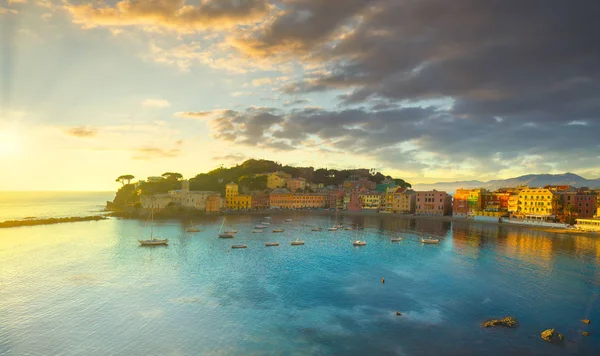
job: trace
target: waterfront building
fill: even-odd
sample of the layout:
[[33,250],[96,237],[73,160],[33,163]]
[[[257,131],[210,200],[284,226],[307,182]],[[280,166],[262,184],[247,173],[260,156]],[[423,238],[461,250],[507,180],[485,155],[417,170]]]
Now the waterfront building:
[[402,213],[406,214],[408,213],[412,214],[415,213],[416,203],[416,195],[414,190],[404,188],[403,189],[397,190],[395,194],[394,194],[392,211],[396,213]]
[[457,190],[453,197],[453,202],[452,215],[458,217],[467,217],[470,211],[468,201],[470,190],[468,189],[457,189]]
[[221,210],[222,204],[222,199],[220,195],[221,194],[216,193],[211,195],[210,194],[207,198],[206,203],[206,212],[218,212]]
[[576,219],[576,228],[580,230],[587,231],[593,231],[600,232],[600,218],[578,218],[580,219]]
[[548,189],[540,188],[530,188],[522,190],[519,194],[518,211],[518,215],[534,217],[544,220],[548,220],[555,219],[558,213],[560,198],[558,194]]
[[300,191],[304,191],[306,187],[306,179],[302,178],[294,178],[286,180],[286,186],[289,191],[293,192]]
[[251,205],[252,210],[261,210],[268,209],[270,205],[269,203],[270,201],[269,194],[265,191],[253,191],[251,194],[252,198]]
[[225,196],[227,209],[231,205],[229,204],[233,204],[233,198],[238,195],[239,195],[239,185],[233,182],[229,182],[231,183],[226,184]]
[[352,189],[350,193],[346,194],[344,200],[345,204],[345,208],[349,211],[360,211],[363,209],[361,197],[361,194],[365,192],[367,190],[363,188],[355,188],[357,189]]
[[293,194],[286,189],[282,188],[279,188],[272,191],[269,196],[269,205],[271,209],[293,209],[293,205],[294,201],[293,198]]
[[452,205],[452,197],[443,191],[431,190],[433,191],[416,191],[416,206],[415,213],[419,215],[446,215],[451,213]]
[[469,191],[469,195],[467,201],[469,207],[469,211],[472,212],[478,211],[482,210],[483,206],[482,194],[489,192],[487,190],[482,188],[477,188],[479,189],[472,189]]
[[252,196],[250,195],[236,195],[232,197],[230,197],[227,201],[227,209],[232,210],[248,210],[252,208]]
[[405,190],[408,188],[403,188],[394,186],[392,187],[388,187],[385,191],[385,201],[384,205],[385,210],[389,212],[393,212],[394,210],[394,198],[397,193]]
[[155,194],[153,195],[142,195],[140,199],[141,206],[145,209],[156,209],[158,210],[166,208],[171,202],[171,194]]
[[321,208],[325,208],[329,203],[329,194],[313,193],[298,193],[293,195],[292,199],[293,201],[293,209],[304,209],[308,208],[310,209]]
[[372,191],[370,192],[364,192],[360,194],[360,198],[362,209],[369,210],[378,210],[385,206],[385,193],[381,193],[376,191]]
[[329,201],[328,208],[333,209],[343,210],[344,208],[344,198],[346,194],[343,190],[331,190],[328,192],[329,196]]

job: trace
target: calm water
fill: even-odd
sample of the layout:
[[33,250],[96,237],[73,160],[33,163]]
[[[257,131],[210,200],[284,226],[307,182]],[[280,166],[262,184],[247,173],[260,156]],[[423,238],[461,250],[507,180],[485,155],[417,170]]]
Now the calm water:
[[4,192],[0,191],[0,222],[5,220],[22,219],[28,217],[44,218],[55,217],[86,216],[100,214],[103,210],[107,200],[113,200],[115,192]]
[[[219,218],[202,221],[202,232],[189,234],[178,221],[157,222],[157,232],[171,241],[168,247],[139,247],[136,239],[149,233],[142,221],[113,220],[8,229],[0,230],[0,355],[246,355],[250,354],[299,355],[315,354],[354,355],[489,355],[528,355],[597,354],[600,347],[600,239],[476,225],[452,225],[448,222],[370,217],[345,217],[344,223],[364,224],[367,247],[351,247],[355,231],[311,232],[307,225],[331,226],[332,216],[291,215],[293,223],[283,223],[284,216],[273,216],[271,228],[286,226],[284,234],[251,234],[251,228],[262,220],[257,216],[228,217],[229,226],[241,230],[235,239],[218,239]],[[489,317],[515,315],[522,325],[516,329],[482,329],[479,324]],[[542,330],[553,327],[564,333],[568,340],[564,347],[547,344],[539,336]],[[422,246],[418,239],[421,233],[446,237],[439,245]],[[306,246],[291,247],[288,243],[299,236],[306,241]],[[281,241],[281,248],[264,248],[267,241]],[[246,243],[248,250],[230,250],[231,244]],[[388,239],[401,233],[406,241],[393,244]],[[589,326],[578,321],[584,317],[593,320]],[[588,338],[579,335],[585,329],[592,333]]]

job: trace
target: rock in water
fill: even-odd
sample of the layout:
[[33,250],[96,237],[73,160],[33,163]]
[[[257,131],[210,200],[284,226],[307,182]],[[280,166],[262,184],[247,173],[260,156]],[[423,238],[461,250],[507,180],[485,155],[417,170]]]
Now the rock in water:
[[487,321],[482,324],[482,327],[486,328],[490,327],[499,326],[503,326],[511,328],[517,327],[518,325],[517,319],[511,316],[510,316],[500,319],[492,319]]
[[585,336],[589,336],[589,332],[582,332],[582,335]]
[[586,324],[590,324],[592,322],[588,319],[585,319],[581,320],[581,321]]
[[544,331],[541,334],[542,339],[548,342],[556,344],[564,343],[564,335],[560,333],[555,331],[555,329],[548,329]]

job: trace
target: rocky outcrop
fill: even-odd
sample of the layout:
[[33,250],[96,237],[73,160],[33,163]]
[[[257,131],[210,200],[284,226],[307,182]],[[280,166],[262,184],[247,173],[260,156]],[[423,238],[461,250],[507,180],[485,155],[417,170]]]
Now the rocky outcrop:
[[582,335],[585,336],[589,336],[589,332],[582,332]]
[[590,324],[592,322],[588,319],[585,319],[581,320],[581,321],[586,324]]
[[558,332],[553,329],[548,329],[544,331],[541,334],[542,339],[548,342],[555,344],[560,344],[564,343],[564,335]]
[[503,326],[511,328],[514,328],[518,326],[517,318],[510,316],[500,319],[492,319],[482,323],[482,327],[486,328],[498,326]]

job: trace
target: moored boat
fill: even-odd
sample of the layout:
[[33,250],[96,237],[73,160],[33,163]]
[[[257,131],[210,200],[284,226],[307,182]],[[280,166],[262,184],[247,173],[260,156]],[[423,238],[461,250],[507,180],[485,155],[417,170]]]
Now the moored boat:
[[247,245],[232,245],[231,248],[234,249],[238,249],[247,248]]
[[190,226],[185,228],[186,232],[200,232],[200,228],[194,225],[193,224],[191,220],[190,222]]
[[391,238],[390,241],[393,242],[399,242],[403,240],[403,238],[401,237],[397,237],[395,238]]
[[303,245],[305,244],[304,241],[300,240],[299,239],[298,237],[296,240],[291,242],[291,245],[294,246]]
[[322,228],[318,227],[314,227],[310,230],[313,231],[322,231]]
[[268,226],[264,225],[260,224],[261,225],[256,225],[255,228],[258,229],[263,229],[267,227]]
[[279,242],[272,242],[270,243],[265,243],[265,245],[266,247],[270,247],[279,246]]
[[423,244],[437,244],[439,243],[439,239],[429,238],[422,238],[421,240]]
[[357,240],[353,242],[353,246],[366,246],[366,241]]
[[253,232],[251,233],[261,233],[265,231],[262,229],[255,229],[251,231]]
[[268,222],[262,222],[259,224],[264,225],[269,225],[272,223]]
[[345,230],[354,230],[354,228],[352,227],[346,227]]
[[337,231],[337,228],[335,227],[330,227],[332,228],[328,228],[328,231]]
[[168,245],[168,239],[162,239],[154,237],[153,232],[153,209],[150,214],[149,218],[151,221],[150,239],[142,240],[138,239],[138,242],[143,246],[167,245]]
[[290,218],[286,219],[285,218],[285,222],[291,222],[294,220],[292,219],[288,219]]
[[286,230],[282,229],[275,229],[271,231],[274,233],[282,233]]
[[222,238],[234,238],[234,235],[230,233],[221,233],[217,235],[219,236],[217,237]]

